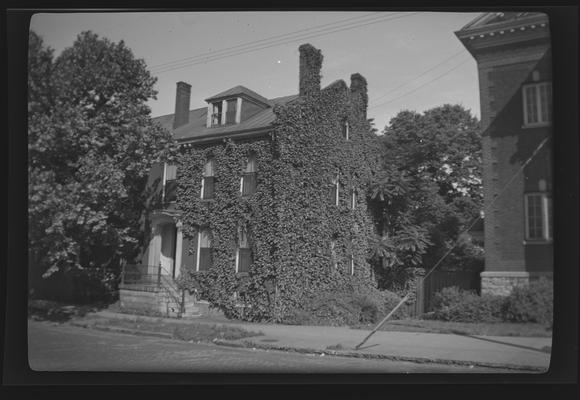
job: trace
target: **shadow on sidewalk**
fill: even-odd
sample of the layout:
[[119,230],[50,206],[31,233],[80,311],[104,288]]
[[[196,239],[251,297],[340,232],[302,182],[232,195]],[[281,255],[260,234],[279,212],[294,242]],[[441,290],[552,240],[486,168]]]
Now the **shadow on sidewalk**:
[[542,353],[546,353],[551,354],[551,347],[547,346],[549,350],[546,350],[546,347],[540,349],[533,347],[516,344],[497,340],[485,338],[478,336],[471,335],[459,332],[453,332],[453,334],[457,335],[471,338],[479,340],[498,344],[502,344],[507,346],[519,348],[538,352]]

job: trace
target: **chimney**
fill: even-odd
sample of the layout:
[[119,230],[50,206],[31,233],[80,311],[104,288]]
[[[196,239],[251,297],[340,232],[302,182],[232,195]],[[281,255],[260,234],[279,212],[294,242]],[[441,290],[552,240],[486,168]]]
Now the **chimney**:
[[181,81],[177,82],[176,95],[175,112],[174,116],[173,129],[175,129],[188,123],[189,121],[190,96],[191,92],[191,85]]
[[304,44],[299,47],[300,56],[299,69],[299,96],[307,96],[320,92],[321,80],[321,76],[320,74],[323,57],[321,51],[308,44]]
[[350,87],[351,95],[355,96],[360,95],[360,99],[362,102],[362,110],[366,119],[368,103],[367,85],[367,81],[363,76],[358,73],[351,74],[351,83]]

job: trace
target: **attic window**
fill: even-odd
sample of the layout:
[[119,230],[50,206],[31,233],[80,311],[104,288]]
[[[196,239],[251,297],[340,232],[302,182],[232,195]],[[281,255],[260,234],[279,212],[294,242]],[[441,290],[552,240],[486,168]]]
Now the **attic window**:
[[222,120],[222,102],[216,102],[212,104],[212,109],[211,126],[213,126],[220,125]]

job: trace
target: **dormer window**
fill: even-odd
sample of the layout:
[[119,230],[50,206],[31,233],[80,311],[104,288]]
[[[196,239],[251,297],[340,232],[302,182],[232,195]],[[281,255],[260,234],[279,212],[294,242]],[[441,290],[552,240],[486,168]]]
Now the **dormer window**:
[[214,102],[216,103],[212,103],[211,126],[216,126],[221,124],[222,118],[222,102]]
[[229,125],[230,124],[235,124],[236,122],[236,117],[237,99],[233,98],[235,99],[231,99],[227,100],[226,119],[225,123]]

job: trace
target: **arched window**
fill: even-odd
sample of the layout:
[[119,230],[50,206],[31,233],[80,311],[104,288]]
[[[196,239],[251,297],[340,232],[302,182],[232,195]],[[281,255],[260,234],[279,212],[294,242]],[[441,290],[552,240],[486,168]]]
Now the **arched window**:
[[197,264],[197,271],[204,271],[208,270],[211,266],[213,262],[212,257],[212,234],[210,229],[206,228],[200,228],[198,235],[198,241]]
[[209,156],[204,167],[201,189],[201,199],[214,199],[214,192],[215,170],[215,159]]
[[251,153],[248,157],[245,167],[243,171],[241,180],[240,189],[242,196],[248,196],[255,193],[256,189],[257,181],[256,177],[257,171],[256,158],[255,154]]

